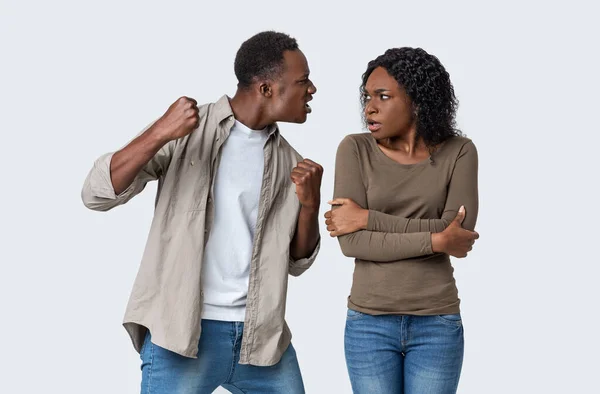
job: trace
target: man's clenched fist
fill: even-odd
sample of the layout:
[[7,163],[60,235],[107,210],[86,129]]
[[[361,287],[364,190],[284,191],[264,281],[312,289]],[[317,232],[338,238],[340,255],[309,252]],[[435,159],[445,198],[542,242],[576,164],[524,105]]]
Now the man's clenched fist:
[[323,171],[323,167],[320,165],[308,159],[303,159],[292,171],[291,178],[296,187],[296,192],[301,205],[306,208],[311,209],[318,210],[320,205],[320,189]]
[[181,138],[189,134],[199,126],[199,111],[196,100],[186,97],[181,97],[170,106],[166,112],[153,126],[159,136],[167,142]]

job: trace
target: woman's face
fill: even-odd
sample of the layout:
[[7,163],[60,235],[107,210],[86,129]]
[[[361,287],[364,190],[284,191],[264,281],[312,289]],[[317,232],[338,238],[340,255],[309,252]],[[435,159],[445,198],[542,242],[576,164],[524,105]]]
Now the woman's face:
[[395,79],[389,75],[386,69],[382,67],[377,67],[370,75],[365,86],[364,96],[365,108],[365,114],[368,129],[376,140],[406,136],[414,125],[416,120],[411,100]]

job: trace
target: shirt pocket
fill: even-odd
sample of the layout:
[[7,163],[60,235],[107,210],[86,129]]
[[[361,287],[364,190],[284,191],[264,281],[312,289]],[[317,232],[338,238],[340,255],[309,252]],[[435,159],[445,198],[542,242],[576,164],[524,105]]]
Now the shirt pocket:
[[176,212],[182,213],[197,211],[205,211],[207,207],[210,187],[211,183],[211,170],[207,160],[199,160],[187,158],[180,158],[175,162],[175,166],[169,175],[165,178],[164,189],[161,194],[165,193],[167,195],[169,208]]

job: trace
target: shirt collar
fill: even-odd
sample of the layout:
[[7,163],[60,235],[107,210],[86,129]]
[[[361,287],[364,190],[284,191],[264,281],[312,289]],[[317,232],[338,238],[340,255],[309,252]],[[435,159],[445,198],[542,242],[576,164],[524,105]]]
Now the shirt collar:
[[[214,109],[214,113],[218,124],[220,124],[224,121],[230,121],[226,128],[229,133],[232,126],[233,128],[235,118],[227,95],[223,95],[215,104]],[[279,128],[277,123],[274,123],[268,126],[268,133],[269,137],[273,136],[275,138],[278,145],[279,146],[281,138]]]

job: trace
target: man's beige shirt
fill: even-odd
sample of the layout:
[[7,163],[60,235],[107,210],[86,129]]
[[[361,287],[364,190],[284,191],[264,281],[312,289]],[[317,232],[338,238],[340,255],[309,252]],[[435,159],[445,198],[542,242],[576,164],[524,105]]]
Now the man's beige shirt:
[[[187,357],[197,357],[199,340],[201,333],[201,314],[203,299],[201,275],[204,250],[214,218],[213,184],[220,157],[220,148],[227,138],[235,120],[227,95],[216,102],[200,106],[200,126],[189,135],[166,144],[139,173],[131,185],[119,195],[114,194],[110,173],[110,162],[114,152],[105,154],[96,160],[85,181],[82,191],[83,202],[89,209],[106,211],[123,204],[142,191],[149,181],[158,180],[158,185],[154,216],[140,266],[125,313],[123,324],[130,336],[136,350],[140,352],[147,328],[152,334],[152,343]],[[291,333],[284,319],[285,314],[288,274],[298,276],[311,266],[320,248],[320,240],[310,257],[296,261],[290,258],[290,244],[294,235],[300,208],[294,185],[290,178],[291,171],[302,158],[280,134],[276,124],[264,148],[264,170],[250,271],[245,321],[239,363],[263,366],[276,365],[291,341]]]

